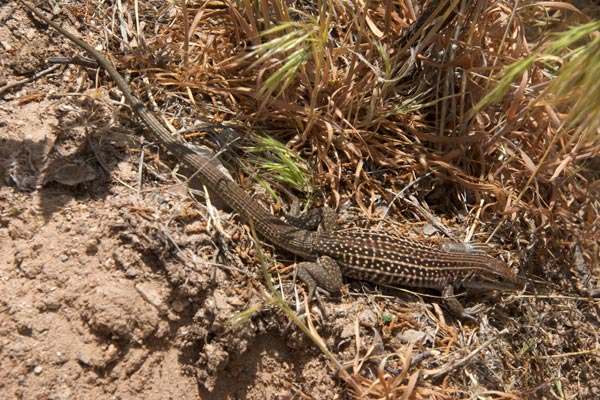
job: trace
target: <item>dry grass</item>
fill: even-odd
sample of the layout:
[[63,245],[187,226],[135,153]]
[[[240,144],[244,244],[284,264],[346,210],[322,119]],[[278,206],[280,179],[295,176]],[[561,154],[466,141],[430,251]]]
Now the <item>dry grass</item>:
[[[477,241],[493,240],[530,281],[529,292],[495,310],[493,322],[484,317],[480,326],[449,325],[431,311],[424,320],[402,319],[407,312],[387,303],[392,322],[379,318],[386,352],[376,355],[361,340],[357,325],[357,353],[352,362],[340,374],[356,398],[451,398],[458,397],[505,398],[593,396],[593,390],[581,389],[589,383],[599,384],[598,315],[598,266],[600,262],[600,55],[599,25],[565,2],[474,1],[296,2],[294,8],[279,0],[268,2],[189,1],[186,8],[174,8],[166,2],[152,1],[139,4],[141,21],[146,15],[159,16],[145,22],[144,44],[123,60],[131,70],[143,70],[155,91],[152,96],[165,114],[189,127],[193,118],[231,126],[243,132],[260,131],[281,142],[313,164],[316,190],[328,205],[356,205],[367,224],[380,220],[389,206],[396,221],[420,222],[414,207],[398,195],[404,188],[464,237],[465,227],[477,225]],[[394,337],[408,328],[437,333],[432,341],[394,346]],[[192,106],[188,116],[178,114],[183,101]],[[86,13],[98,13],[98,6],[90,6]],[[457,367],[463,373],[447,375]],[[510,333],[497,336],[505,326]],[[124,15],[135,15],[131,8]]]

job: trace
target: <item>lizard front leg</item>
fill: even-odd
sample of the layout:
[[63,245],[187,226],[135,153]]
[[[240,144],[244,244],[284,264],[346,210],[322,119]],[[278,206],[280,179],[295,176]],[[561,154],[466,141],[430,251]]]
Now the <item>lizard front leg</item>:
[[466,311],[461,304],[454,295],[454,287],[449,284],[442,291],[442,295],[446,306],[451,314],[461,319],[468,319],[474,321],[478,321],[475,317]]
[[302,216],[297,216],[293,214],[286,214],[285,217],[288,223],[296,227],[313,231],[318,231],[322,233],[330,233],[335,231],[338,229],[337,220],[337,216],[334,210],[328,207],[323,207],[319,208],[313,208],[308,211]]

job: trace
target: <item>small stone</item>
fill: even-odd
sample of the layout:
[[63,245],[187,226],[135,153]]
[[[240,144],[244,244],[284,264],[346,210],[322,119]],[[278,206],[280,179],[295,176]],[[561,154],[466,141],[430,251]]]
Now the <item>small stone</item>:
[[426,223],[423,227],[423,234],[426,236],[431,236],[437,232],[437,229],[432,224]]
[[171,304],[171,306],[175,312],[180,313],[184,311],[187,307],[189,305],[189,301],[188,301],[184,299],[175,299]]
[[407,343],[422,343],[423,340],[427,337],[427,333],[422,331],[419,331],[411,329],[407,329],[396,336],[396,338],[402,342]]
[[87,244],[85,251],[87,255],[95,255],[98,251],[98,247],[95,242],[91,242]]

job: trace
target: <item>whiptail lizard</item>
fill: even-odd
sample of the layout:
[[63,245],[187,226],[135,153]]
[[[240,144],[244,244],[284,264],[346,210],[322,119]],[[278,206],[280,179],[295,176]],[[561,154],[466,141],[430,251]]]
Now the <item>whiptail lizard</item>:
[[473,252],[447,251],[433,245],[401,237],[361,230],[324,233],[296,227],[277,218],[249,196],[244,190],[215,167],[208,158],[193,151],[184,141],[167,130],[153,113],[132,92],[128,84],[111,62],[86,42],[57,25],[37,9],[23,1],[19,0],[30,11],[91,55],[116,83],[134,112],[143,122],[151,139],[162,144],[177,157],[197,170],[201,181],[247,221],[252,221],[258,233],[265,239],[281,248],[311,262],[300,262],[297,267],[298,277],[305,282],[311,299],[317,286],[331,292],[338,292],[342,285],[342,275],[382,284],[440,289],[449,295],[456,286],[478,289],[516,290],[522,288],[523,282],[502,262],[485,254]]

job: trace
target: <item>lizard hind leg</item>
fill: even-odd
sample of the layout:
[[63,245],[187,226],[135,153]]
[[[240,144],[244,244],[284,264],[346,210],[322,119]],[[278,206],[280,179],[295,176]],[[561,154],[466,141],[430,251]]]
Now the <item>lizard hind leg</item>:
[[306,284],[308,289],[308,301],[310,302],[313,298],[316,288],[319,287],[329,292],[334,293],[339,292],[343,283],[341,270],[338,264],[331,257],[325,256],[320,256],[316,262],[302,262],[297,264],[296,271],[297,277]]

